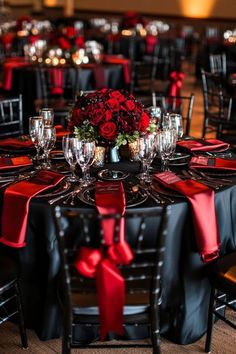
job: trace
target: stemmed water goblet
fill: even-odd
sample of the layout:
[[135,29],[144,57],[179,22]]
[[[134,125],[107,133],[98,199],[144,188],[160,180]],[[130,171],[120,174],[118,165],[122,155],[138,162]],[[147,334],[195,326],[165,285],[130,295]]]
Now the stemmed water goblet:
[[70,167],[71,172],[71,176],[67,177],[68,181],[73,182],[77,181],[78,179],[75,173],[75,170],[77,162],[77,154],[76,145],[78,140],[79,139],[74,136],[69,135],[63,136],[62,143],[62,147],[66,161],[67,161]]
[[43,122],[44,126],[53,126],[54,122],[54,112],[53,108],[48,108],[44,107],[46,108],[42,108],[39,113],[42,118],[43,118]]
[[142,171],[138,176],[139,179],[145,182],[150,183],[151,181],[151,177],[148,170],[155,156],[156,152],[155,142],[156,136],[152,134],[148,134],[150,135],[143,135],[139,137],[137,145],[137,150],[140,161],[141,161]]
[[44,126],[43,129],[41,141],[40,143],[42,148],[44,152],[44,155],[45,161],[42,168],[49,169],[51,168],[51,164],[49,158],[50,153],[55,144],[56,140],[56,132],[54,127],[48,126]]
[[168,116],[170,116],[171,127],[175,129],[176,131],[177,136],[177,140],[180,140],[182,138],[183,134],[183,122],[182,115],[177,113],[172,113]]
[[85,187],[91,184],[95,181],[95,178],[91,177],[90,178],[89,169],[90,167],[93,162],[95,154],[95,147],[96,149],[95,141],[81,140],[77,139],[75,150],[76,148],[76,153],[77,161],[81,168],[82,172],[82,177],[79,181],[81,186]]
[[171,157],[175,151],[176,145],[177,136],[176,134],[176,130],[172,128],[168,129],[164,129],[158,132],[156,136],[156,146],[157,152],[158,152],[161,159],[161,167],[162,171],[169,171],[169,161]]
[[34,158],[35,164],[36,162],[35,168],[38,169],[40,168],[40,156],[41,142],[43,131],[43,120],[41,116],[34,116],[29,118],[29,134],[34,145],[36,149],[36,155]]

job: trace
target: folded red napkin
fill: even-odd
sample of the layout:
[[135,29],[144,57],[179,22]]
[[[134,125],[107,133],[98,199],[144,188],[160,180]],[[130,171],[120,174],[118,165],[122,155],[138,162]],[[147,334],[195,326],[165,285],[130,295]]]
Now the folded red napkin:
[[195,140],[185,140],[177,142],[178,147],[182,147],[192,152],[202,151],[206,151],[205,152],[217,150],[218,152],[223,151],[224,151],[229,148],[230,145],[220,140],[214,139],[208,139],[199,141]]
[[1,147],[14,148],[31,148],[34,146],[32,140],[30,139],[23,139],[20,137],[18,138],[8,138],[1,140],[0,141],[0,149]]
[[63,89],[63,70],[60,68],[50,68],[49,70],[51,82],[51,94],[60,95],[62,95],[64,90]]
[[207,169],[212,168],[212,169],[229,170],[235,171],[236,169],[236,161],[234,160],[228,160],[220,158],[216,158],[200,156],[194,156],[193,158],[192,156],[190,163],[190,167],[195,168]]
[[214,191],[198,181],[190,179],[182,180],[172,172],[164,172],[153,175],[156,180],[167,188],[177,191],[185,196],[188,200],[191,206],[195,234],[195,238],[199,252],[204,263],[208,263],[219,256],[219,251],[220,243],[218,227],[215,208],[214,195]]
[[[100,322],[101,324],[100,339],[104,341],[109,331],[115,332],[120,335],[124,335],[123,320],[123,308],[125,300],[125,287],[124,280],[117,264],[129,264],[133,257],[132,252],[125,240],[124,218],[119,219],[119,235],[118,239],[114,240],[114,233],[116,221],[110,218],[102,220],[102,226],[104,234],[104,246],[99,250],[94,248],[82,247],[78,258],[75,263],[76,269],[85,276],[90,277],[96,277],[96,282],[98,298]],[[101,215],[119,214],[123,215],[125,211],[125,195],[122,182],[97,182],[95,192],[95,200],[98,211]]]
[[32,164],[32,160],[27,156],[18,156],[20,157],[6,158],[1,158],[0,156],[0,170],[10,169],[19,168],[17,167],[31,166]]
[[118,56],[117,57],[113,55],[113,56],[106,55],[103,60],[105,64],[106,63],[113,64],[118,64],[122,65],[124,78],[126,84],[130,84],[131,78],[131,63],[129,59],[123,58],[122,58]]
[[1,219],[2,223],[1,235],[0,242],[6,245],[16,248],[20,248],[26,246],[25,238],[27,227],[28,211],[31,198],[41,192],[49,189],[57,185],[64,177],[63,175],[51,171],[41,170],[37,175],[26,181],[26,180],[15,183],[6,188],[4,195],[2,217]]

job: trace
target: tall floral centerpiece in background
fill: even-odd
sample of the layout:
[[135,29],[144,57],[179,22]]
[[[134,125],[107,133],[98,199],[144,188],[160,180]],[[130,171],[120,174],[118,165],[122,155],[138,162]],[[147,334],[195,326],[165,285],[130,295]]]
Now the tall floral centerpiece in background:
[[75,135],[81,139],[96,140],[97,145],[108,147],[114,147],[118,148],[123,145],[134,142],[142,134],[150,132],[151,133],[156,129],[155,125],[151,123],[151,118],[141,102],[135,99],[135,97],[127,92],[110,89],[104,89],[86,94],[81,93],[78,97],[69,120],[69,129],[75,133]]

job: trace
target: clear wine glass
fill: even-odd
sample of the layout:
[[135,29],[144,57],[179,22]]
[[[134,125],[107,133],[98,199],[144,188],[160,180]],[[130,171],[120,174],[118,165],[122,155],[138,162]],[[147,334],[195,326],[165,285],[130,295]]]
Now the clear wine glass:
[[79,180],[82,187],[85,187],[89,185],[94,182],[94,178],[90,177],[89,170],[90,167],[94,159],[95,153],[95,147],[96,149],[95,141],[80,140],[78,139],[76,143],[76,151],[77,161],[81,168],[82,172],[82,178]]
[[175,151],[177,138],[175,129],[171,128],[172,129],[165,129],[161,131],[159,131],[156,137],[156,147],[161,159],[161,167],[162,171],[169,171],[169,161],[171,157]]
[[177,140],[180,140],[182,138],[183,134],[183,122],[182,115],[180,114],[175,113],[171,113],[170,116],[171,123],[171,127],[175,129],[176,131],[177,136]]
[[51,168],[51,165],[49,157],[51,151],[55,144],[56,140],[56,131],[54,127],[48,126],[44,126],[42,136],[41,142],[40,143],[44,153],[45,162],[43,166],[44,168],[49,169]]
[[70,175],[67,179],[71,182],[74,182],[78,180],[78,179],[75,173],[75,170],[77,162],[77,154],[76,145],[78,140],[75,136],[67,135],[62,137],[62,147],[66,161],[67,161],[70,167],[71,173],[71,177]]
[[40,115],[41,117],[42,115],[44,126],[53,126],[54,122],[54,112],[53,108],[48,108],[44,107],[46,108],[42,108],[39,113]]
[[34,116],[29,118],[29,134],[34,145],[36,149],[36,155],[34,158],[36,164],[35,168],[38,169],[40,168],[40,156],[41,142],[43,131],[43,120],[41,116]]
[[138,155],[141,162],[142,170],[142,172],[137,177],[145,182],[151,182],[151,177],[148,170],[154,158],[156,153],[155,140],[156,139],[155,135],[151,134],[147,135],[144,135],[140,137],[139,136],[137,147]]

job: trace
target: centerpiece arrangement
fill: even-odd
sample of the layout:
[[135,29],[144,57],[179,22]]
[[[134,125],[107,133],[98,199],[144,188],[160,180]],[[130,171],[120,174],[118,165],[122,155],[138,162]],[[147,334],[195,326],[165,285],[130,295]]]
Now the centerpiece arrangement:
[[139,136],[145,133],[153,133],[156,129],[156,125],[152,123],[150,115],[141,102],[136,99],[133,95],[128,93],[129,92],[105,88],[91,93],[79,95],[71,114],[68,125],[70,130],[74,132],[77,137],[81,139],[91,140],[95,140],[97,144],[106,147],[108,146],[118,148],[123,145],[134,142],[138,139]]

